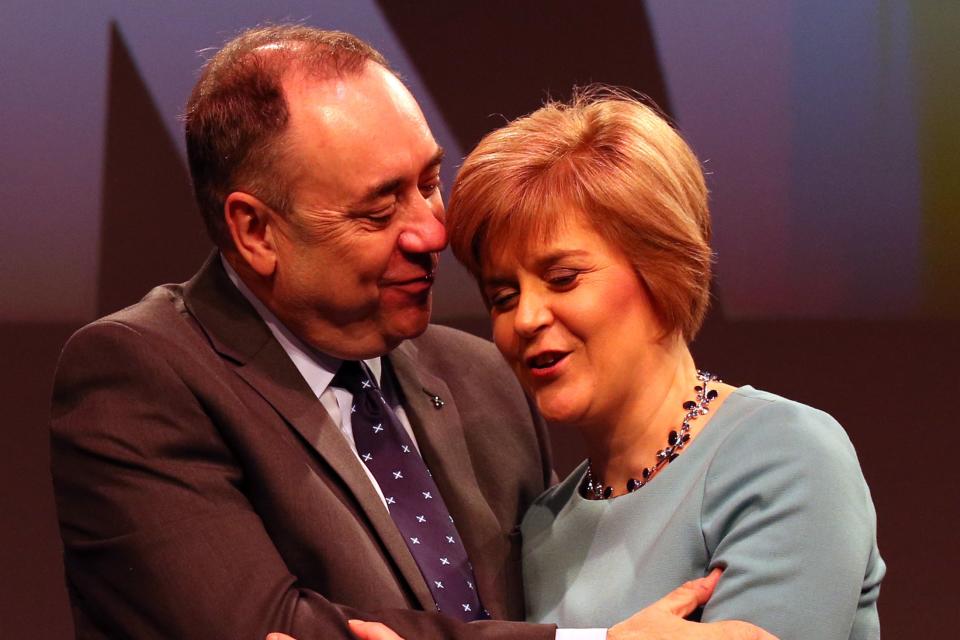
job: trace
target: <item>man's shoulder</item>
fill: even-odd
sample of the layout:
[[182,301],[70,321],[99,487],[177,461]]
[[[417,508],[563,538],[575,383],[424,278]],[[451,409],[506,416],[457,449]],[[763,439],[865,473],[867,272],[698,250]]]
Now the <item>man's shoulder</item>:
[[405,355],[415,361],[420,371],[426,371],[444,380],[447,385],[452,387],[467,386],[492,397],[513,398],[527,407],[519,384],[505,361],[492,342],[457,329],[439,325],[430,325],[422,335],[401,346]]
[[499,353],[491,342],[487,340],[461,330],[442,325],[430,324],[424,333],[411,341],[418,351],[424,354],[430,354],[439,357],[457,358],[467,354],[482,358],[500,358]]
[[430,369],[451,373],[455,372],[467,376],[474,375],[478,372],[485,372],[488,379],[492,371],[507,377],[512,382],[516,382],[506,363],[492,342],[463,331],[445,326],[431,324],[422,335],[409,341],[410,352],[418,362]]
[[100,318],[90,324],[105,323],[116,323],[145,328],[169,328],[169,320],[183,313],[183,284],[165,284],[154,287],[143,298],[131,305]]
[[90,322],[76,331],[67,342],[64,349],[77,348],[88,343],[94,344],[100,339],[125,335],[135,335],[145,339],[166,337],[176,340],[176,335],[189,331],[183,299],[183,286],[178,284],[167,284],[153,288],[142,299],[131,305]]

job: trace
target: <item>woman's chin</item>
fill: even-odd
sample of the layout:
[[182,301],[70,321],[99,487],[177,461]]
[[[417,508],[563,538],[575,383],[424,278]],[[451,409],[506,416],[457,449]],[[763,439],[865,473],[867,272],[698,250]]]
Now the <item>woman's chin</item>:
[[586,407],[579,403],[571,402],[569,398],[543,398],[537,397],[537,408],[542,417],[548,422],[561,425],[575,425],[581,421]]

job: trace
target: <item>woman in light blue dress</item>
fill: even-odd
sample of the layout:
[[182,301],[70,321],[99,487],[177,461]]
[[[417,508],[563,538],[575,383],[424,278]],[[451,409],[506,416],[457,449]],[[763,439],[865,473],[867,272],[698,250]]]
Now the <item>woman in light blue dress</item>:
[[550,422],[576,426],[585,441],[587,461],[538,500],[522,522],[527,619],[570,627],[607,627],[655,601],[683,581],[701,577],[716,566],[726,570],[700,617],[704,621],[739,619],[754,623],[783,639],[838,640],[880,638],[876,601],[885,567],[877,551],[874,507],[851,443],[841,426],[826,413],[748,386],[733,387],[697,367],[688,348],[700,326],[708,305],[712,259],[707,194],[700,165],[684,141],[656,112],[628,96],[595,89],[566,104],[553,103],[488,135],[464,162],[453,189],[447,221],[453,251],[478,280],[492,319],[494,340],[540,411]]

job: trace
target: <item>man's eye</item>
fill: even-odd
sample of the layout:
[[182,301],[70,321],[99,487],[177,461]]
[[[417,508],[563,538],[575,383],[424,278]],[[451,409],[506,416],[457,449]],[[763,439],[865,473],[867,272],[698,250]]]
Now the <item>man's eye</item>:
[[380,225],[388,223],[394,215],[395,208],[393,204],[391,205],[377,210],[364,212],[359,216],[360,218]]
[[441,182],[438,180],[429,183],[423,184],[419,187],[420,191],[424,198],[427,198],[431,196],[435,193],[441,190]]

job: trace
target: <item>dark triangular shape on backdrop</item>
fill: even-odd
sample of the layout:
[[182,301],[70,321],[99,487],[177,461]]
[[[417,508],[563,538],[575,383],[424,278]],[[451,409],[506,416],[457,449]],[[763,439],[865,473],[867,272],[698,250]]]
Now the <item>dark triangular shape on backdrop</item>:
[[102,212],[97,309],[98,314],[108,313],[136,302],[152,287],[158,284],[185,280],[197,269],[210,249],[193,197],[183,157],[171,138],[116,24],[111,24],[107,119],[102,191]]
[[545,96],[567,98],[572,86],[598,82],[627,87],[648,95],[666,114],[671,112],[666,86],[644,4],[638,1],[585,3],[580,0],[559,0],[539,5],[543,10],[518,10],[516,1],[495,0],[479,3],[424,2],[402,3],[379,0],[378,4],[400,40],[465,153],[488,131],[541,105]]

